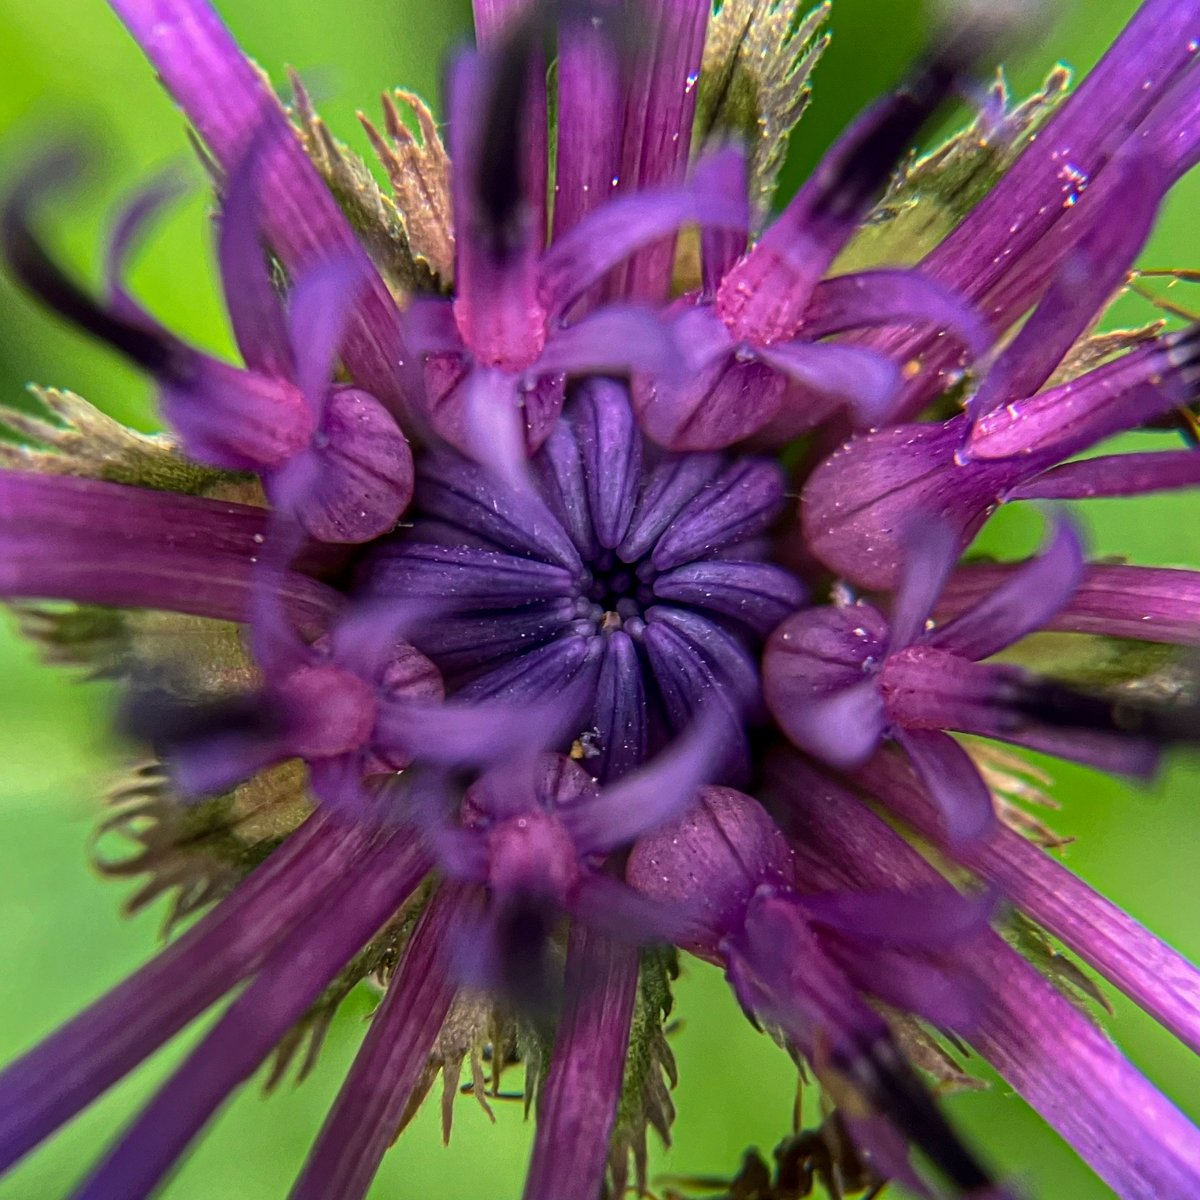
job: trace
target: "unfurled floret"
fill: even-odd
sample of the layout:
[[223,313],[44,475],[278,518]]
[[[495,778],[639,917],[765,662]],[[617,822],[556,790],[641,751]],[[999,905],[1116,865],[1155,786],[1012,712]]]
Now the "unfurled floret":
[[[853,1140],[854,1182],[992,1200],[1009,1193],[941,1114],[938,1086],[965,1082],[968,1043],[1126,1198],[1192,1200],[1200,1191],[1200,1134],[1066,995],[1098,993],[1054,937],[1194,1048],[1200,1044],[1200,977],[1192,966],[1044,853],[1053,836],[1016,803],[1050,792],[1049,776],[978,736],[1135,776],[1149,774],[1167,745],[1198,740],[1194,666],[1104,641],[1106,672],[1056,677],[1032,635],[1051,630],[1186,646],[1200,645],[1200,577],[1185,571],[1089,562],[1064,516],[1044,552],[1024,563],[960,562],[989,513],[1006,501],[1128,495],[1200,481],[1195,450],[1078,459],[1113,434],[1194,419],[1198,326],[1096,337],[1092,330],[1147,238],[1166,191],[1198,155],[1200,8],[1190,0],[1150,0],[1070,102],[1061,69],[1041,96],[1009,112],[998,81],[969,131],[923,159],[911,144],[992,47],[995,19],[941,33],[910,80],[861,117],[772,221],[765,202],[820,51],[825,6],[803,18],[798,1],[476,0],[478,46],[450,64],[448,159],[429,110],[413,101],[424,147],[389,108],[386,137],[367,126],[393,196],[297,93],[297,125],[203,0],[111,0],[196,128],[219,192],[217,258],[241,367],[192,349],[133,302],[119,276],[163,190],[141,193],[114,232],[106,298],[94,300],[56,265],[32,231],[45,173],[15,188],[3,213],[12,272],[51,307],[146,369],[158,386],[168,438],[131,434],[66,392],[37,391],[45,412],[3,418],[38,449],[0,442],[0,586],[49,653],[127,687],[124,730],[152,760],[137,776],[154,800],[121,817],[157,894],[178,885],[190,923],[157,958],[0,1074],[0,1169],[11,1165],[211,1007],[229,1001],[75,1194],[90,1200],[150,1196],[229,1096],[269,1059],[273,1084],[300,1049],[304,1073],[340,1000],[368,978],[383,997],[293,1190],[294,1200],[357,1200],[440,1073],[447,1135],[463,1069],[481,1101],[519,1055],[537,1123],[524,1200],[593,1199],[648,1187],[647,1131],[672,1128],[671,984],[680,950],[721,966],[743,1011],[818,1083],[824,1129]],[[781,1165],[777,1189],[806,1195],[819,1174]]]
[[930,618],[959,555],[954,530],[935,523],[913,530],[890,619],[865,601],[802,612],[786,620],[773,634],[764,660],[764,688],[771,711],[794,744],[835,766],[851,770],[864,764],[885,738],[897,740],[942,808],[952,837],[966,840],[983,833],[993,818],[990,792],[966,752],[946,731],[951,730],[991,737],[1085,762],[1106,770],[1139,775],[1151,773],[1157,760],[1156,743],[1121,725],[1116,709],[1039,679],[1019,667],[981,662],[1040,628],[1064,606],[1078,587],[1083,571],[1082,549],[1074,529],[1061,522],[1048,549],[990,594],[946,624],[935,625]]
[[41,247],[29,226],[29,208],[63,165],[51,159],[10,203],[4,222],[5,253],[15,273],[30,290],[69,319],[99,336],[152,375],[160,387],[162,408],[187,453],[199,461],[231,471],[257,471],[274,506],[301,523],[310,535],[326,542],[365,542],[391,529],[411,497],[412,458],[405,438],[380,402],[360,388],[335,384],[332,375],[350,311],[365,283],[354,258],[340,255],[309,267],[293,286],[285,309],[274,286],[261,238],[259,179],[266,151],[254,141],[227,181],[223,200],[218,255],[228,312],[246,368],[234,368],[192,348],[162,328],[126,292],[121,277],[127,255],[169,193],[159,189],[145,192],[126,209],[114,232],[108,257],[108,298],[103,304],[93,300],[62,272]]

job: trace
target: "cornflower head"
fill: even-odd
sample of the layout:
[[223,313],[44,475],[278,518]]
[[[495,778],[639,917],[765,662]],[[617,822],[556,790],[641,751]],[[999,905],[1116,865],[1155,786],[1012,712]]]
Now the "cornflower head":
[[[1200,730],[1192,671],[1164,690],[1129,643],[1200,643],[1200,575],[1088,559],[1073,518],[1056,512],[1046,550],[1023,563],[963,562],[973,537],[1001,504],[1178,490],[1200,477],[1194,448],[1076,458],[1119,432],[1195,425],[1198,327],[1094,333],[1149,235],[1165,194],[1200,154],[1200,3],[1148,0],[1071,98],[1059,73],[1037,98],[1010,111],[1003,86],[972,87],[1006,24],[971,10],[945,21],[907,80],[854,122],[792,199],[771,204],[785,139],[805,106],[829,8],[740,0],[475,0],[477,43],[447,67],[448,151],[425,104],[405,93],[420,139],[388,100],[383,131],[365,123],[394,195],[325,128],[299,81],[286,109],[203,0],[109,0],[192,125],[217,189],[217,263],[241,366],[195,349],[152,317],[123,283],[125,263],[169,189],[143,190],[115,223],[102,295],[64,272],[37,232],[41,200],[69,177],[67,158],[50,156],[8,191],[2,234],[9,273],[35,297],[145,370],[158,390],[167,436],[134,435],[68,392],[39,390],[47,418],[12,409],[3,420],[27,445],[0,448],[0,589],[50,655],[121,679],[123,732],[148,755],[104,822],[139,847],[110,873],[149,873],[139,901],[173,892],[165,950],[0,1074],[0,1169],[7,1169],[213,1006],[226,1006],[73,1194],[91,1200],[152,1195],[224,1102],[270,1059],[272,1083],[306,1043],[306,1070],[341,999],[369,978],[380,997],[370,1027],[290,1194],[300,1200],[364,1197],[387,1149],[441,1074],[446,1136],[464,1062],[478,1098],[519,1052],[535,1129],[525,1200],[646,1192],[648,1130],[669,1137],[674,1063],[664,1027],[679,953],[719,965],[744,1011],[821,1090],[820,1166],[779,1154],[779,1194],[902,1186],[922,1195],[1015,1196],[1000,1147],[968,1145],[939,1106],[938,1087],[967,1081],[957,1056],[970,1045],[1122,1196],[1186,1200],[1200,1193],[1200,1130],[1124,1058],[1069,990],[1088,976],[1049,946],[1053,937],[1198,1052],[1200,976],[1192,965],[1046,854],[1050,833],[1011,802],[1038,769],[990,740],[1141,778]],[[1041,655],[1046,631],[1111,639],[1109,674],[1065,671]],[[910,157],[926,126],[960,92],[978,100],[972,127],[929,157]],[[930,194],[953,203],[948,227],[920,223]]]

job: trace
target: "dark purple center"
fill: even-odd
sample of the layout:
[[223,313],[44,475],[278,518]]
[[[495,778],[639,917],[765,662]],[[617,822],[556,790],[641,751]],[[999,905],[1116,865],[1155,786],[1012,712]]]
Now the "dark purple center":
[[804,600],[801,585],[785,570],[764,561],[769,547],[764,535],[784,504],[783,475],[771,461],[720,454],[673,454],[645,442],[636,427],[624,385],[593,378],[578,386],[556,431],[533,461],[536,494],[513,492],[471,461],[444,450],[428,455],[418,467],[415,525],[378,549],[368,565],[365,584],[372,596],[433,600],[435,612],[411,640],[443,670],[450,691],[463,698],[533,704],[560,696],[573,709],[576,749],[588,770],[603,781],[634,768],[689,725],[703,707],[718,706],[739,746],[759,703],[759,650],[766,635]]

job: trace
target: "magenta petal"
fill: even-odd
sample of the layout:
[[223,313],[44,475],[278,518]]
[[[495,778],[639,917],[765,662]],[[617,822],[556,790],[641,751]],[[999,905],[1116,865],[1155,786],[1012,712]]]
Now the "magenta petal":
[[261,208],[267,237],[293,275],[300,275],[306,267],[340,254],[356,256],[370,282],[356,309],[345,347],[346,363],[357,381],[386,403],[408,405],[401,366],[407,359],[398,309],[319,174],[308,159],[277,102],[255,66],[246,59],[211,7],[202,0],[112,0],[112,7],[136,39],[219,163],[227,170],[234,170],[254,137],[264,138],[259,178]]
[[918,518],[911,523],[906,540],[906,549],[900,582],[893,603],[889,620],[890,630],[888,649],[893,653],[914,643],[923,634],[936,602],[959,557],[960,547],[956,531],[946,523],[936,520],[922,520]]
[[284,745],[277,739],[266,740],[254,730],[231,730],[212,736],[171,746],[166,755],[166,763],[172,781],[185,799],[191,800],[219,795],[264,769],[290,757]]
[[1200,485],[1200,454],[1193,450],[1181,450],[1104,456],[1063,464],[1013,489],[1009,494],[1010,499],[1081,499],[1138,495]]
[[[1092,564],[1086,567],[1080,586],[1062,608],[1042,626],[1048,630],[1085,633],[1183,645],[1200,645],[1200,573],[1178,569],[1141,567],[1123,564]],[[961,567],[951,579],[939,603],[939,613],[953,618],[1001,587],[1020,565],[976,565]]]
[[1177,406],[1190,404],[1194,389],[1197,328],[1192,326],[1128,353],[1065,384],[1013,401],[974,421],[964,452],[976,461],[1035,456],[1046,465],[1062,461],[1115,434],[1141,426]]
[[[975,299],[1002,288],[1017,256],[1045,251],[1038,242],[1069,210],[1069,202],[1082,181],[1092,181],[1144,117],[1195,60],[1194,46],[1200,41],[1200,14],[1188,3],[1177,0],[1147,0],[1110,49],[987,196],[927,258],[922,268]],[[1034,298],[1025,297],[1022,309]]]
[[75,1194],[78,1200],[111,1200],[116,1196],[143,1196],[149,1194],[233,1090],[246,1080],[274,1049],[280,1039],[407,898],[430,867],[423,849],[408,830],[381,841],[363,860],[347,871],[311,919],[298,926],[274,948],[254,980],[239,996]]
[[221,203],[218,261],[226,304],[237,345],[248,368],[296,381],[293,341],[288,336],[281,299],[276,290],[269,271],[262,234],[262,215],[259,209],[259,175],[263,147],[256,138],[228,176]]
[[[262,547],[265,518],[259,508],[62,476],[0,471],[0,594],[10,598],[60,599],[107,606],[158,609],[236,622],[246,621],[250,608],[253,570]],[[323,630],[343,600],[332,588],[290,570],[279,579],[280,600],[292,620],[309,635]]]
[[[541,220],[544,201],[528,176],[527,143],[519,142],[521,124],[536,119],[528,104],[539,85],[529,54],[517,69],[530,72],[519,84],[513,78],[512,54],[533,49],[527,39],[508,46],[505,56],[459,53],[449,70],[450,150],[454,165],[451,177],[455,238],[455,316],[464,343],[480,365],[518,371],[530,366],[540,352],[546,333],[546,317],[538,298],[538,255],[545,236]],[[540,144],[545,145],[544,116]],[[502,83],[510,91],[496,94]]]
[[[698,93],[695,83],[702,67],[707,24],[712,10],[708,0],[644,0],[638,13],[639,37],[632,58],[630,77],[624,89],[625,104],[619,144],[624,154],[617,173],[619,193],[644,191],[655,186],[678,183],[685,172],[691,150],[691,135]],[[613,286],[613,295],[657,302],[669,292],[674,256],[674,238],[670,237],[636,251]]]
[[418,1083],[457,990],[448,977],[446,949],[464,915],[473,912],[465,889],[442,885],[428,903],[393,974],[367,1033],[292,1192],[289,1200],[358,1200],[365,1195],[385,1152],[393,1142],[405,1110]]
[[[992,999],[981,1011],[982,1021],[972,1041],[1000,1072],[1122,1196],[1145,1200],[1188,1200],[1200,1179],[1200,1132],[1126,1061],[1105,1032],[996,935],[983,935],[976,946],[964,947],[955,956]],[[838,861],[862,886],[915,886],[942,881],[936,870],[908,843],[845,789],[828,780],[817,786],[795,787],[795,775],[804,776],[803,763],[789,763],[782,777],[791,782],[790,800],[805,813],[804,834],[806,842],[820,841],[819,861]],[[911,819],[912,803],[900,803],[889,764],[899,767],[892,755],[880,755],[857,778],[904,819]],[[919,828],[938,845],[949,848],[941,823],[926,799]],[[988,842],[986,838],[961,848],[968,863]],[[1003,833],[997,825],[989,838]]]
[[792,743],[831,765],[850,770],[866,760],[879,744],[886,727],[883,701],[875,680],[868,679],[843,689],[789,703],[785,681],[776,680],[773,687],[766,679],[768,706]]
[[972,965],[993,1000],[972,1040],[1003,1076],[1058,1131],[1124,1200],[1191,1200],[1200,1188],[1200,1135],[1195,1126],[1127,1061],[1100,1027],[1064,997],[1015,951],[993,938]]
[[572,926],[567,952],[564,1008],[559,1020],[547,1074],[539,1098],[537,1128],[522,1200],[561,1200],[566,1196],[598,1196],[602,1191],[611,1135],[616,1121],[637,990],[639,957],[636,950],[578,924]]
[[814,340],[851,329],[916,322],[927,323],[935,330],[949,332],[961,342],[972,358],[979,358],[992,344],[993,338],[982,317],[967,300],[918,270],[879,269],[829,278],[817,285],[800,328],[802,337]]
[[1120,732],[1098,731],[1086,728],[1054,728],[1048,725],[1031,722],[1022,729],[1009,733],[996,733],[992,735],[1009,742],[1090,766],[1099,771],[1145,780],[1152,779],[1162,765],[1163,747],[1149,737],[1140,737]]
[[684,371],[684,360],[670,330],[651,308],[615,304],[604,307],[575,323],[552,333],[535,366],[538,373],[593,374],[623,374],[635,371],[668,378],[677,377]]
[[771,636],[764,654],[762,673],[765,700],[773,716],[793,744],[836,766],[849,767],[864,762],[878,745],[885,728],[884,704],[875,671],[885,656],[889,629],[881,613],[869,605],[856,605],[841,609],[828,607],[805,610],[786,620]]
[[878,943],[913,950],[951,949],[987,928],[996,910],[996,897],[991,894],[965,896],[949,885],[936,884],[907,891],[894,890],[825,892],[799,896],[799,904],[810,921],[851,940]]
[[750,223],[745,188],[730,186],[744,174],[744,160],[739,152],[728,149],[698,163],[688,183],[617,196],[588,215],[568,233],[556,238],[544,255],[540,268],[540,294],[548,310],[558,315],[566,311],[574,300],[606,275],[614,267],[645,246],[692,223],[744,233]]
[[355,258],[335,258],[310,267],[297,279],[289,297],[288,328],[296,366],[295,380],[313,411],[320,413],[331,385],[335,362],[351,317],[354,303],[368,282]]
[[524,421],[519,402],[519,379],[497,368],[476,368],[469,373],[465,382],[464,433],[463,448],[467,454],[506,487],[520,496],[526,505],[539,504],[531,477],[526,444]]
[[1083,550],[1078,532],[1069,520],[1060,517],[1055,523],[1053,539],[1044,552],[1021,566],[998,588],[956,619],[933,630],[928,639],[929,644],[973,660],[987,658],[1023,637],[1040,629],[1064,606],[1078,587],[1084,572]]
[[835,399],[849,407],[858,425],[873,426],[884,422],[898,393],[901,378],[899,368],[887,357],[869,349],[824,342],[807,342],[796,340],[759,348],[756,352],[762,361],[820,395]]
[[854,438],[817,467],[803,489],[800,513],[807,548],[824,564],[854,582],[873,588],[894,588],[904,559],[904,535],[914,519],[941,520],[956,530],[964,550],[1006,490],[1029,474],[1025,463],[961,463],[957,456],[967,431],[964,419],[958,418],[942,424],[901,425]]
[[620,11],[609,14],[594,6],[587,17],[564,22],[559,29],[557,136],[552,245],[560,244],[567,232],[609,198],[619,166],[622,66],[618,55]]
[[339,387],[328,395],[319,430],[311,446],[280,472],[266,479],[266,490],[280,510],[289,512],[314,539],[333,544],[364,544],[394,529],[412,497],[414,473],[411,449],[392,417],[374,397],[356,388]]
[[1169,181],[1155,160],[1142,152],[1116,159],[1065,219],[1064,226],[1073,221],[1083,229],[1080,238],[1065,258],[1058,275],[1029,319],[992,367],[968,408],[974,418],[1038,391],[1079,336],[1088,329],[1116,289],[1125,282],[1128,271],[1147,240]]
[[957,741],[941,730],[897,728],[892,732],[908,755],[939,810],[951,845],[968,845],[988,831],[996,820],[991,794],[973,761]]
[[228,898],[201,918],[147,964],[4,1071],[0,1078],[9,1101],[0,1110],[0,1168],[8,1167],[91,1102],[260,965],[266,952],[308,915],[313,907],[362,855],[370,839],[366,833],[314,815]]
[[562,819],[581,854],[608,853],[676,818],[692,804],[700,787],[705,784],[727,748],[723,739],[723,720],[702,711],[690,728],[647,764],[606,787],[595,797],[562,812]]
[[409,343],[415,352],[422,355],[461,354],[466,351],[454,317],[453,301],[439,296],[418,295],[412,297],[404,313],[405,328]]
[[164,380],[160,400],[163,412],[188,454],[199,461],[231,471],[260,471],[280,467],[307,447],[314,433],[315,417],[294,385],[282,377],[270,377],[234,367],[196,353],[186,378]]

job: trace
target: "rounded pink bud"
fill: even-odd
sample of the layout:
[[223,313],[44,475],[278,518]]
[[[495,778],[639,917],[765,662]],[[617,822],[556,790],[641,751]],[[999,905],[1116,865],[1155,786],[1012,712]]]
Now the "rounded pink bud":
[[374,729],[378,713],[378,702],[374,689],[355,674],[335,665],[303,666],[286,678],[278,689],[289,718],[288,747],[291,752],[307,760],[329,758],[354,752],[367,744]]
[[633,888],[649,898],[679,908],[710,936],[688,948],[702,957],[715,958],[717,943],[740,926],[746,909],[755,892],[763,885],[791,886],[794,856],[766,810],[755,799],[728,787],[706,787],[700,790],[697,803],[680,819],[663,826],[634,844],[627,864],[626,879]]

